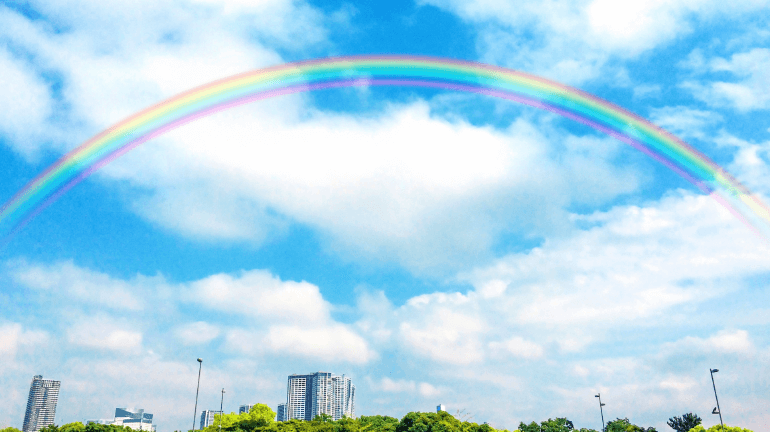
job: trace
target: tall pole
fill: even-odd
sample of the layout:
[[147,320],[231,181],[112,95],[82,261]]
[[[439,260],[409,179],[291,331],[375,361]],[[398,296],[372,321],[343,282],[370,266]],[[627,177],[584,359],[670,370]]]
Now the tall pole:
[[599,398],[600,410],[602,421],[602,432],[605,432],[605,425],[603,417],[603,411],[602,407],[606,404],[604,404],[601,402],[600,393],[594,396],[598,398]]
[[223,417],[223,398],[225,391],[225,390],[223,387],[221,393],[222,393],[221,397],[220,410],[220,417],[219,428],[219,432],[221,432]]
[[199,391],[200,378],[202,366],[202,359],[198,357],[197,361],[199,362],[199,369],[198,382],[196,390],[195,408],[194,411],[193,425],[192,429],[194,432],[195,428],[195,424],[197,413],[197,403]]
[[720,371],[717,369],[710,369],[711,376],[713,388],[714,388],[715,397],[717,405],[717,409],[720,419],[721,428],[723,432],[724,432],[724,427],[721,414],[721,409],[719,406],[717,394],[714,381],[713,373]]

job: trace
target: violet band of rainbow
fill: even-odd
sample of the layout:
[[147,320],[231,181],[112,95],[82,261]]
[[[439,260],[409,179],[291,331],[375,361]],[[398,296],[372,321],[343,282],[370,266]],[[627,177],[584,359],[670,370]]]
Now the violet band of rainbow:
[[688,144],[646,120],[611,103],[579,90],[532,75],[490,65],[438,58],[397,56],[363,56],[322,59],[287,64],[241,74],[213,82],[180,94],[143,110],[98,134],[64,156],[31,181],[0,209],[0,232],[14,233],[41,211],[78,183],[108,163],[139,145],[172,129],[201,117],[238,105],[285,94],[340,87],[385,85],[392,86],[410,86],[476,93],[509,100],[556,113],[613,136],[650,156],[692,183],[702,192],[710,194],[755,232],[767,238],[770,233],[770,208],[722,168]]

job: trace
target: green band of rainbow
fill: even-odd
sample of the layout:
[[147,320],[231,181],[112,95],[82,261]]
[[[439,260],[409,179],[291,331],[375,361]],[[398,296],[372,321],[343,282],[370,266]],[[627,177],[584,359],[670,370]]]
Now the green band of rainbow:
[[426,57],[392,56],[361,56],[323,59],[292,63],[233,76],[188,91],[150,107],[103,131],[64,156],[31,181],[0,209],[0,232],[12,234],[72,187],[106,164],[135,147],[171,129],[200,117],[237,105],[284,94],[336,87],[383,85],[428,87],[477,93],[507,99],[554,112],[609,134],[646,153],[694,184],[700,191],[710,194],[757,233],[770,239],[770,210],[760,199],[714,162],[678,138],[634,114],[608,102],[576,89],[542,78],[508,69],[477,63]]

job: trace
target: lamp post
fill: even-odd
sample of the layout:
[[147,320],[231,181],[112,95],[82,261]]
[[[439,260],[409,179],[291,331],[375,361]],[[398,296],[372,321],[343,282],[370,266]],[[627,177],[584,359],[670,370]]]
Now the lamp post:
[[221,432],[223,417],[223,398],[225,391],[225,390],[223,387],[221,393],[222,393],[221,397],[220,410],[220,417],[219,432]]
[[713,388],[714,388],[715,397],[717,405],[712,412],[712,414],[718,414],[720,418],[720,422],[722,431],[724,432],[724,427],[721,414],[721,410],[719,406],[718,399],[715,386],[713,374],[714,373],[720,371],[717,369],[710,369],[711,376]]
[[606,405],[601,402],[600,393],[596,395],[594,396],[598,398],[599,398],[600,410],[602,421],[602,432],[605,432],[605,425],[603,417],[603,411],[602,407]]
[[196,390],[195,408],[194,411],[193,425],[192,429],[194,432],[195,428],[195,424],[197,413],[197,403],[199,391],[200,378],[202,366],[202,359],[200,358],[196,358],[199,363],[199,369],[198,382]]

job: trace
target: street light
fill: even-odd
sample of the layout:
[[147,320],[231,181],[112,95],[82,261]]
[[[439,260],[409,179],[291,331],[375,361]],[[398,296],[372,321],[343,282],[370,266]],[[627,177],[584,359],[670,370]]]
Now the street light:
[[222,423],[223,419],[223,398],[225,391],[225,390],[223,387],[221,393],[222,393],[221,397],[220,410],[220,417],[219,432],[221,432]]
[[595,397],[599,398],[600,410],[602,421],[603,426],[602,427],[602,431],[605,432],[605,425],[603,417],[603,411],[602,407],[606,405],[601,402],[600,393],[596,395],[595,396]]
[[721,414],[721,410],[719,407],[718,399],[715,386],[713,374],[714,373],[720,371],[717,369],[710,369],[711,376],[713,388],[714,388],[715,396],[716,401],[717,405],[712,412],[712,414],[718,414],[720,418],[720,422],[722,431],[724,432],[724,427]]
[[193,425],[192,429],[194,432],[195,428],[195,424],[197,413],[197,403],[199,391],[200,377],[201,373],[202,363],[203,360],[200,358],[196,358],[199,363],[199,369],[198,382],[196,390],[195,408],[194,411]]

